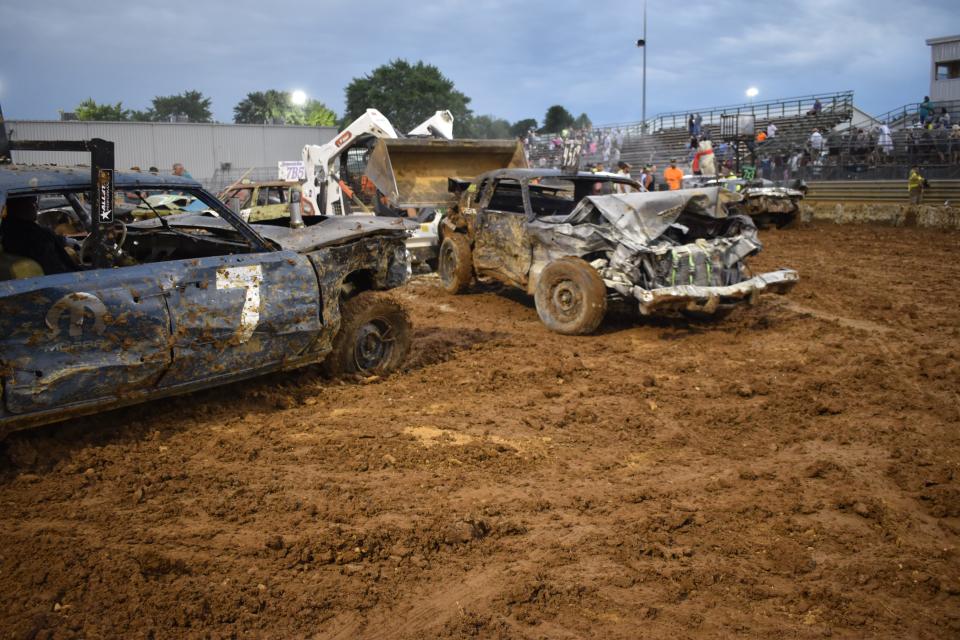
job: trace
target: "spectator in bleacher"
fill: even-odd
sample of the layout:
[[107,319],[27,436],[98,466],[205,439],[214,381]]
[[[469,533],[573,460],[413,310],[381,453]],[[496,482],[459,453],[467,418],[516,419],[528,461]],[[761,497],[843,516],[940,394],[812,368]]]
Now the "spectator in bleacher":
[[869,132],[858,127],[856,137],[856,151],[857,155],[865,159],[875,147],[871,139]]
[[768,180],[772,179],[773,175],[773,162],[771,158],[767,155],[762,155],[760,163],[760,173],[762,178]]
[[670,161],[670,165],[664,172],[664,179],[670,190],[679,190],[681,187],[683,175],[683,171],[678,168],[676,159],[672,158]]
[[756,140],[758,144],[762,143],[767,140],[767,135],[764,131],[760,131],[756,136]]
[[769,140],[775,138],[777,131],[777,127],[774,122],[771,121],[768,125],[766,131],[766,136]]
[[877,148],[881,155],[881,159],[886,159],[892,157],[894,150],[894,145],[891,131],[886,123],[881,123],[877,129],[879,135],[878,136]]
[[754,138],[747,137],[744,143],[748,152],[750,153],[751,164],[756,165],[757,161],[756,150],[756,143]]
[[688,122],[687,124],[688,128],[688,132],[691,137],[696,137],[696,132],[695,128],[696,124],[694,115],[690,114],[688,118]]
[[812,133],[808,141],[814,159],[820,156],[823,148],[823,137],[818,128],[815,128]]
[[937,128],[949,129],[951,125],[951,117],[949,113],[945,107],[941,107],[940,114],[936,121]]
[[929,96],[925,96],[923,101],[919,105],[918,111],[920,119],[920,126],[925,126],[933,111],[933,106],[930,100]]
[[787,164],[787,171],[789,172],[789,176],[788,180],[799,176],[803,155],[802,151],[796,150],[791,156]]
[[644,168],[644,174],[643,185],[646,191],[651,192],[656,190],[656,167],[652,165],[646,165]]
[[646,186],[645,188],[646,180],[646,167],[642,168],[639,177],[636,179],[640,186],[640,192],[646,192]]
[[781,153],[774,156],[773,164],[774,166],[774,179],[788,180],[786,160],[785,156]]
[[805,114],[815,116],[820,114],[822,110],[822,104],[818,98],[816,98],[814,103],[811,109]]
[[702,132],[702,123],[703,117],[698,112],[695,116],[695,135],[700,136]]
[[[617,175],[630,179],[631,179],[631,173],[630,175],[631,166],[628,162],[620,161],[618,165]],[[628,185],[620,184],[616,184],[615,189],[617,193],[629,193],[633,191],[633,188]]]
[[934,142],[934,147],[940,164],[946,164],[951,154],[951,147],[950,130],[943,128],[938,128],[933,132]]
[[928,162],[936,152],[934,139],[932,130],[928,128],[924,128],[920,136],[918,143],[918,154],[920,158],[920,162]]

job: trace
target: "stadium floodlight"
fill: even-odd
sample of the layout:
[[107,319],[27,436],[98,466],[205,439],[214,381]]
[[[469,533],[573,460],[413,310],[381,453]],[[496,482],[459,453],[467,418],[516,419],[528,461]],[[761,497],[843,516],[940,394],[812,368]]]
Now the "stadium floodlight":
[[752,99],[758,95],[759,91],[756,87],[749,87],[745,92],[747,97],[751,99]]
[[307,94],[302,90],[294,90],[291,94],[291,101],[294,105],[298,106],[302,106],[306,104],[307,100]]

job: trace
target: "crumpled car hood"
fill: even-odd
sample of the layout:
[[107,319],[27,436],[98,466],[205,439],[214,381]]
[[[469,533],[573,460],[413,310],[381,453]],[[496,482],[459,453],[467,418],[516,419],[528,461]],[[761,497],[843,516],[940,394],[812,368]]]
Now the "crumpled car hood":
[[716,219],[727,218],[724,204],[741,201],[743,196],[718,187],[708,187],[670,191],[630,193],[588,197],[582,200],[572,212],[563,219],[538,219],[528,223],[528,230],[546,240],[545,233],[555,242],[563,235],[576,240],[578,247],[585,253],[613,245],[621,244],[634,251],[645,251],[675,223],[683,212],[693,213]]

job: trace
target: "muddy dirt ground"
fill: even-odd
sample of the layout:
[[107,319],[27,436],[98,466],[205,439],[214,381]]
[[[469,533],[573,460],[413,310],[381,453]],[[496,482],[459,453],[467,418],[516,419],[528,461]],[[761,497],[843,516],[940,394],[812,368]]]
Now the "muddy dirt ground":
[[596,336],[573,338],[548,333],[525,297],[490,286],[459,298],[443,295],[432,278],[419,278],[396,294],[408,304],[417,330],[406,370],[385,380],[356,385],[325,381],[311,371],[283,375],[17,434],[3,444],[0,483],[0,634],[12,638],[128,637],[401,638],[955,638],[960,636],[960,328],[960,233],[826,224],[762,234],[767,250],[752,262],[756,268],[795,266],[804,280],[786,299],[768,299],[712,325],[614,318]]

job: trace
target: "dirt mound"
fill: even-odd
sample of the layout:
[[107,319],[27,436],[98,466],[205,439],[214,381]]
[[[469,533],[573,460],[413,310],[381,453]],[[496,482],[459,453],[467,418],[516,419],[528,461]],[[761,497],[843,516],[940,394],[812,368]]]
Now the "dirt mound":
[[929,230],[827,224],[762,234],[767,249],[752,263],[756,271],[791,265],[803,280],[786,299],[766,299],[713,324],[675,319],[643,320],[618,312],[595,336],[564,337],[546,331],[527,297],[491,286],[458,297],[444,295],[433,277],[418,278],[397,294],[409,306],[416,328],[413,350],[401,374],[360,384],[325,380],[309,369],[16,434],[3,444],[0,474],[0,627],[9,638],[124,637],[510,638],[763,637],[956,637],[960,632],[960,431],[960,310],[954,288],[960,279],[960,235]]

